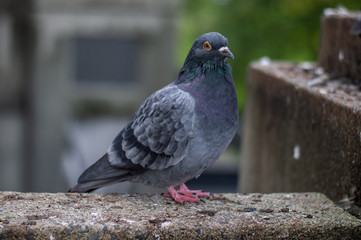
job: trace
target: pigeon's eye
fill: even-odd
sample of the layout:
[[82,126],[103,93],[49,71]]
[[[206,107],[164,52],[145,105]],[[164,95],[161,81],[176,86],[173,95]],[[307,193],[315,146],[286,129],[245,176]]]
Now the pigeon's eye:
[[207,41],[203,43],[203,47],[204,49],[209,51],[209,50],[213,49],[212,48],[209,42]]

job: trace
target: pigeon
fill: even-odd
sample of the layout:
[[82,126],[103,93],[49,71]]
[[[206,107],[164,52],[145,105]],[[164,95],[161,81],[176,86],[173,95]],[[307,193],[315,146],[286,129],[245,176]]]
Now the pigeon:
[[167,187],[169,192],[162,196],[171,197],[176,203],[193,202],[200,203],[202,197],[210,197],[210,193],[199,190],[189,190],[185,184],[188,180],[199,177],[203,171],[219,158],[234,137],[238,127],[238,106],[235,85],[231,73],[231,66],[226,62],[228,58],[235,59],[228,47],[228,40],[218,32],[211,32],[202,35],[195,40],[175,81],[152,94],[138,109],[131,120],[119,133],[115,138],[104,156],[83,172],[78,180],[78,184],[71,188],[68,192],[88,192],[107,185],[124,181],[138,182],[158,187]]

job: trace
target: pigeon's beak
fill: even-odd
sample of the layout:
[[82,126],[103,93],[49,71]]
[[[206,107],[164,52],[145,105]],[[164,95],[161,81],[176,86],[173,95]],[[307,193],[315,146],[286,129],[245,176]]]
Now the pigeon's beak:
[[226,47],[222,47],[218,50],[223,56],[234,59],[234,55],[232,53],[229,49],[229,48],[225,46]]

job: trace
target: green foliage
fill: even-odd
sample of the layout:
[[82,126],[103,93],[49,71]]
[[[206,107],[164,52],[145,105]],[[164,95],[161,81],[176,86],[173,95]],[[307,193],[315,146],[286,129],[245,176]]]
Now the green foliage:
[[[233,68],[233,76],[235,80],[238,93],[240,109],[243,110],[245,90],[245,82],[247,67],[250,62],[258,59],[264,56],[268,56],[272,59],[295,61],[316,61],[317,59],[320,30],[320,20],[322,13],[325,8],[336,8],[340,3],[340,1],[334,0],[304,0],[302,1],[294,0],[185,0],[183,14],[181,18],[180,41],[181,46],[178,53],[178,62],[180,66],[183,62],[187,53],[195,38],[204,33],[214,31],[219,32],[228,38],[229,42],[229,47],[235,56],[235,60],[228,60]],[[361,5],[360,0],[343,0],[342,5],[351,10],[358,10]]]

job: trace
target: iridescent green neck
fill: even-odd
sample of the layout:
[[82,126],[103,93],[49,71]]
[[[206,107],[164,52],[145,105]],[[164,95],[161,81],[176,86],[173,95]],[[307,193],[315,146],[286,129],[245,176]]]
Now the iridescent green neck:
[[232,70],[230,65],[225,61],[220,61],[216,62],[208,60],[208,61],[202,63],[196,64],[198,63],[189,64],[189,62],[186,62],[182,68],[179,75],[178,80],[179,82],[188,83],[192,82],[196,79],[201,77],[203,75],[208,75],[209,73],[222,74],[227,75],[225,74],[230,74]]

